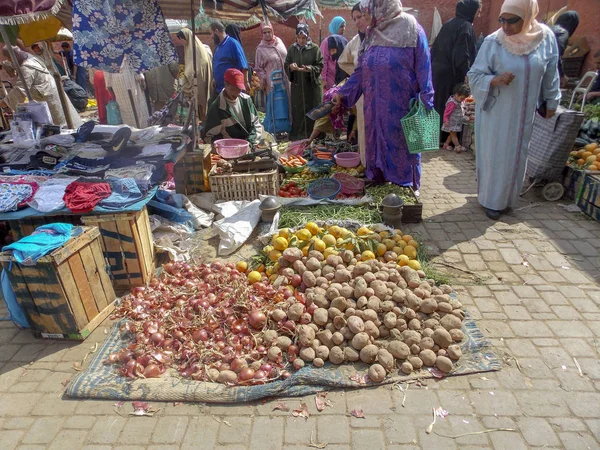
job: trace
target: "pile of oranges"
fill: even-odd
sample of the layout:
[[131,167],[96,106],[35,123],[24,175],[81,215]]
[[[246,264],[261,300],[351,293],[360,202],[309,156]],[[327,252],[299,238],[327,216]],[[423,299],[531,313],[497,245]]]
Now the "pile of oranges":
[[572,168],[578,170],[586,169],[592,171],[596,171],[600,170],[600,147],[598,143],[592,143],[587,145],[582,149],[571,152],[567,165]]

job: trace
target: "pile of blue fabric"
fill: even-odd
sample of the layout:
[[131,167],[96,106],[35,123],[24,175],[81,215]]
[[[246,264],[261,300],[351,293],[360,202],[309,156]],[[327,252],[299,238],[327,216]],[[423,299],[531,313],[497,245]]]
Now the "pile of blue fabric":
[[34,265],[39,259],[65,244],[73,235],[73,225],[64,223],[54,223],[38,227],[33,234],[2,248],[2,251],[12,251],[13,257],[19,264],[28,265]]

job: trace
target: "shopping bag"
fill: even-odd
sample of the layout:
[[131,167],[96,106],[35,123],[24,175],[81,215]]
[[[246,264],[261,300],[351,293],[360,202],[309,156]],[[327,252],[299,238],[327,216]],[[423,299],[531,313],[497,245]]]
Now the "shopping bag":
[[110,101],[106,104],[107,120],[108,125],[118,125],[123,123],[121,115],[119,106],[117,102],[113,100],[114,101]]
[[422,101],[419,99],[411,99],[410,105],[411,109],[407,115],[401,119],[401,123],[408,148],[409,153],[414,154],[429,151],[439,150],[440,144],[440,118],[435,109],[427,110]]

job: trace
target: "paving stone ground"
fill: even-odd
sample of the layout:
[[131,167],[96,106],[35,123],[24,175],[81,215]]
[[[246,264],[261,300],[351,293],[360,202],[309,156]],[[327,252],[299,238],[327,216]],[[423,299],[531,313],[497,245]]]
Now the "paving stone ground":
[[[234,405],[151,403],[161,411],[153,418],[119,415],[110,401],[75,401],[63,397],[64,385],[74,376],[73,363],[81,361],[95,343],[103,340],[110,323],[106,322],[81,344],[36,340],[26,331],[19,331],[8,322],[0,322],[0,449],[164,450],[169,449],[307,449],[310,443],[327,444],[326,449],[468,449],[600,449],[600,224],[579,213],[566,212],[565,202],[547,203],[532,191],[513,212],[495,223],[487,219],[477,202],[473,157],[439,152],[425,157],[423,187],[424,223],[404,227],[428,245],[438,269],[448,274],[469,312],[492,343],[503,362],[502,371],[427,382],[421,389],[411,385],[402,406],[403,393],[389,386],[355,391],[334,391],[328,395],[334,407],[318,414],[312,398],[282,399],[293,408],[306,401],[312,416],[307,420],[294,418],[288,413],[272,410],[276,401]],[[450,413],[445,419],[438,419],[431,434],[427,434],[432,408],[441,406]],[[363,409],[366,419],[352,418],[348,412],[357,408]],[[466,434],[496,428],[514,429],[483,434]],[[213,238],[205,247],[216,244]],[[130,412],[130,404],[121,409]],[[214,256],[214,249],[204,255]]]

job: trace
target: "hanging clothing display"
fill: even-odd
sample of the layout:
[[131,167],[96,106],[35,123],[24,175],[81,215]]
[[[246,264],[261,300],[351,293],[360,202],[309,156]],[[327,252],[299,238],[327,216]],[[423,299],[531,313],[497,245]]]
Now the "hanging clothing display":
[[136,128],[145,128],[147,125],[147,120],[149,116],[148,106],[146,100],[144,92],[141,85],[141,75],[135,73],[129,63],[129,59],[125,57],[120,73],[105,73],[105,82],[106,88],[111,88],[119,107],[121,118],[123,123]]
[[123,59],[127,54],[132,69],[137,72],[146,71],[178,61],[177,55],[165,22],[163,14],[156,0],[73,0],[73,19],[74,63],[86,67],[95,67],[107,72],[119,72]]

